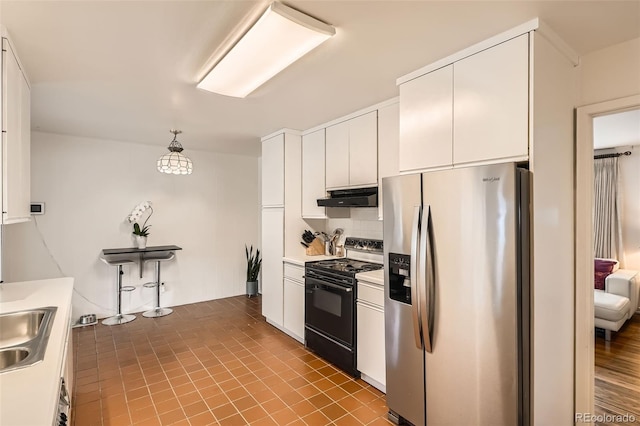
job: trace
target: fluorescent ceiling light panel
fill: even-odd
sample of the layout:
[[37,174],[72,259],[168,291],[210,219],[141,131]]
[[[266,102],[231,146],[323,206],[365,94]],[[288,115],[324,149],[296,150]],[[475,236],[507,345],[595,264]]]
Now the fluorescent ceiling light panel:
[[248,31],[214,67],[197,86],[198,88],[228,96],[244,98],[275,75],[335,34],[333,27],[280,3],[274,2]]

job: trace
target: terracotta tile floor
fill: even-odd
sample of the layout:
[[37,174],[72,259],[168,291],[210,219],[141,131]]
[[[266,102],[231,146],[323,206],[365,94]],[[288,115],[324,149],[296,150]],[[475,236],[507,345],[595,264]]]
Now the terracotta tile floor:
[[355,380],[305,349],[303,345],[267,324],[261,314],[260,298],[239,297],[230,298],[176,307],[173,314],[162,318],[151,319],[140,316],[131,323],[111,327],[100,325],[74,329],[75,373],[73,424],[77,426],[180,425],[387,425],[385,395],[361,380]]

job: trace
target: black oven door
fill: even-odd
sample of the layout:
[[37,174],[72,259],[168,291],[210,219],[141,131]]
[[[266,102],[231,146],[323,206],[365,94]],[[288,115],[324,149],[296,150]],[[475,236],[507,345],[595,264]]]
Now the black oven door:
[[353,281],[346,278],[324,276],[308,270],[305,273],[305,322],[307,326],[332,338],[349,347],[354,347],[354,290]]

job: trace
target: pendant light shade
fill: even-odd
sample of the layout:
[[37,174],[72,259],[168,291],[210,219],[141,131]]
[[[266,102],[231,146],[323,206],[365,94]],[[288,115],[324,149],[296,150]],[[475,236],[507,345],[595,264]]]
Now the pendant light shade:
[[157,161],[157,170],[163,173],[181,175],[188,175],[192,173],[193,167],[192,161],[189,158],[182,154],[183,148],[181,144],[177,140],[177,134],[183,133],[181,131],[173,129],[169,131],[175,135],[168,148],[169,152],[161,156]]

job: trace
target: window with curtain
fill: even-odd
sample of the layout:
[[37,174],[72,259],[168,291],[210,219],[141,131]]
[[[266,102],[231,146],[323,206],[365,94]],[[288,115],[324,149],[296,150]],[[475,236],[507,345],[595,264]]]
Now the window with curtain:
[[594,159],[594,204],[593,212],[595,256],[601,258],[610,258],[617,259],[621,267],[624,262],[624,255],[622,247],[622,235],[618,186],[619,166],[617,157]]

